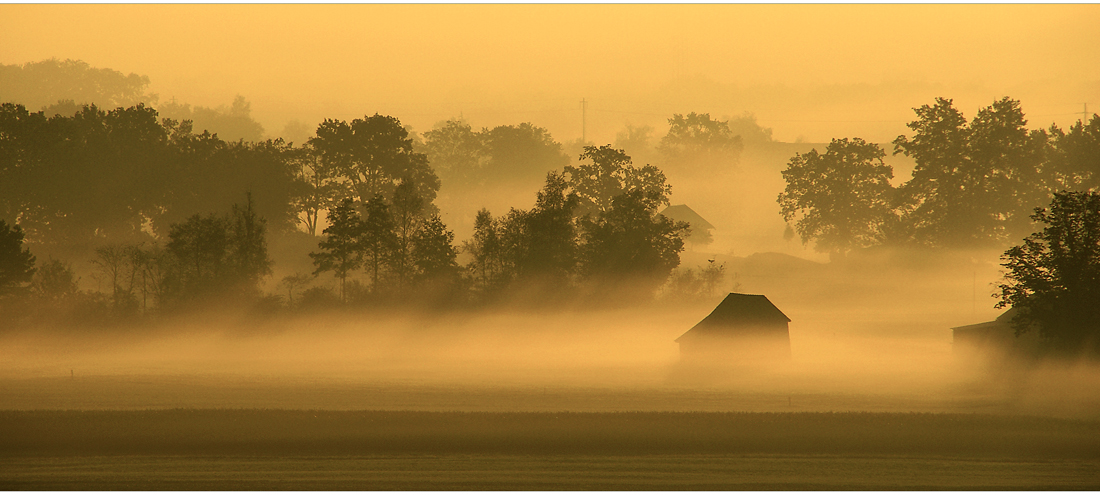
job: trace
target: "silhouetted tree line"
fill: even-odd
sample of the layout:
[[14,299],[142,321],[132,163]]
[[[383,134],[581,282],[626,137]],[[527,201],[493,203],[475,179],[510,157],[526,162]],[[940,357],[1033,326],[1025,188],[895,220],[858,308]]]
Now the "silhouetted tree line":
[[788,185],[778,199],[787,222],[798,219],[795,227],[805,243],[813,240],[818,251],[837,253],[878,244],[915,245],[938,247],[1003,246],[1021,238],[1024,243],[1010,248],[1001,257],[1006,273],[998,295],[997,308],[1012,307],[1018,310],[1012,321],[1018,334],[1037,331],[1050,354],[1100,356],[1100,119],[1097,114],[1064,130],[1053,124],[1049,129],[1029,130],[1018,102],[1006,97],[981,110],[969,123],[948,99],[939,98],[934,105],[916,108],[918,119],[908,125],[915,135],[894,140],[894,154],[904,153],[917,161],[911,179],[895,189],[890,183],[892,169],[883,163],[884,150],[860,139],[834,139],[823,154],[816,150],[793,157],[783,175]]
[[[389,200],[380,192],[365,201],[346,198],[328,212],[328,224],[318,251],[310,254],[317,268],[315,274],[330,271],[340,280],[340,299],[407,293],[411,290],[454,293],[468,288],[470,297],[485,300],[530,291],[543,297],[572,293],[581,286],[627,285],[650,297],[678,264],[686,224],[677,224],[656,213],[659,206],[668,203],[669,187],[660,171],[651,166],[635,168],[623,151],[608,147],[587,147],[581,157],[593,163],[549,173],[531,210],[512,209],[498,218],[483,208],[477,215],[473,237],[461,246],[472,260],[460,270],[453,236],[408,179],[398,182]],[[361,269],[370,285],[348,284],[348,278]]]
[[499,126],[476,131],[464,120],[449,120],[424,133],[424,152],[443,181],[450,187],[465,189],[481,187],[490,184],[528,185],[539,183],[548,171],[560,169],[569,163],[569,157],[563,152],[561,144],[554,140],[547,130],[529,123]]
[[287,158],[291,149],[280,141],[228,143],[209,133],[194,134],[189,122],[158,121],[156,110],[140,105],[106,111],[90,105],[71,116],[56,115],[48,117],[44,112],[29,112],[21,105],[7,103],[0,105],[0,217],[17,220],[33,243],[51,246],[92,246],[106,242],[137,243],[165,236],[170,226],[198,212],[225,211],[247,191],[252,191],[255,210],[280,232],[294,228],[296,212],[291,205],[297,191],[294,166]]
[[[19,222],[10,235],[55,252],[93,253],[94,277],[107,292],[95,294],[79,292],[71,265],[52,259],[42,266],[41,279],[13,278],[8,285],[28,290],[42,301],[78,300],[86,312],[92,307],[108,319],[221,302],[263,301],[258,284],[272,269],[266,250],[266,232],[289,233],[298,221],[315,234],[323,211],[328,223],[312,256],[316,275],[331,271],[340,281],[339,300],[343,303],[430,294],[457,300],[490,300],[521,289],[545,295],[585,286],[595,291],[625,284],[650,297],[678,265],[685,227],[655,213],[671,193],[662,172],[654,166],[634,167],[628,154],[610,146],[584,148],[578,164],[549,174],[532,210],[513,209],[498,219],[485,210],[478,214],[475,236],[460,249],[432,203],[442,182],[398,119],[378,114],[351,121],[325,120],[314,136],[298,148],[278,140],[225,142],[210,132],[194,133],[189,122],[158,118],[157,110],[141,105],[107,111],[86,104],[70,116],[28,111],[22,104],[0,105],[0,214]],[[494,129],[500,142],[532,135],[543,150],[558,147],[544,130],[525,124]],[[296,288],[301,302],[325,297],[323,288],[309,288],[310,278],[300,273],[283,279],[290,300]],[[460,250],[473,259],[464,267],[457,261]],[[360,283],[357,270],[367,277]]]
[[907,125],[915,134],[894,139],[894,153],[912,157],[916,163],[911,178],[897,187],[891,186],[892,168],[884,163],[885,151],[877,145],[858,138],[834,139],[823,154],[815,150],[792,157],[783,175],[788,185],[778,199],[783,217],[793,225],[805,244],[813,240],[818,251],[842,254],[851,249],[882,244],[957,247],[1003,246],[1027,235],[1034,229],[1029,216],[1034,209],[1047,204],[1057,190],[1094,190],[1100,186],[1100,118],[1094,115],[1088,123],[1078,123],[1066,131],[1053,124],[1049,129],[1029,130],[1018,101],[1006,97],[983,109],[969,122],[949,99],[938,98],[934,104],[916,108],[917,119]]
[[83,324],[127,321],[155,310],[160,313],[203,308],[254,304],[262,298],[259,284],[263,277],[270,274],[272,262],[267,254],[266,223],[253,209],[251,198],[243,206],[234,205],[229,212],[221,214],[195,215],[170,227],[165,245],[140,243],[108,243],[95,248],[91,262],[94,267],[93,277],[107,287],[106,293],[79,291],[77,276],[69,263],[51,258],[40,266],[35,266],[36,259],[24,245],[22,228],[0,221],[0,305],[6,317],[1,326],[37,321]]

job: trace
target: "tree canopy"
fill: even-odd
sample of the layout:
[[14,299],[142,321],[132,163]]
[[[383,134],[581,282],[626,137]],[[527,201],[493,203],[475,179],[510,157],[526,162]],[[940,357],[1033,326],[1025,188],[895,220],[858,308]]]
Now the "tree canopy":
[[156,95],[144,93],[150,83],[149,77],[132,73],[127,74],[108,68],[94,68],[84,61],[67,59],[63,61],[53,58],[46,60],[18,65],[0,65],[0,102],[20,103],[30,108],[41,109],[62,100],[70,100],[79,105],[92,104],[105,108],[129,107],[141,103],[156,103]]
[[413,141],[398,119],[394,117],[377,114],[349,122],[327,119],[320,124],[314,137],[308,143],[320,154],[322,162],[334,175],[341,178],[346,188],[341,198],[350,197],[362,203],[380,194],[390,199],[400,180],[408,180],[413,184],[418,195],[428,203],[434,201],[441,182],[429,165],[427,156],[413,151]]
[[891,167],[883,163],[885,152],[877,145],[858,138],[833,139],[823,155],[815,149],[805,154],[795,154],[782,174],[787,183],[784,192],[779,195],[778,200],[784,220],[788,222],[796,220],[795,227],[804,244],[814,239],[817,251],[842,254],[854,247],[862,247],[881,242],[883,237],[883,227],[891,213],[893,188],[889,182],[893,175]]
[[665,176],[656,166],[648,165],[638,168],[631,165],[631,158],[623,150],[614,148],[610,145],[605,145],[598,148],[594,146],[586,146],[580,157],[582,163],[576,166],[565,166],[564,170],[570,186],[579,198],[579,214],[606,212],[610,209],[614,198],[630,191],[640,191],[641,197],[653,208],[667,204],[672,187],[665,183]]
[[1045,203],[1049,187],[1042,166],[1042,153],[1047,135],[1041,131],[1028,131],[1019,102],[1006,97],[979,111],[971,123],[954,107],[951,99],[937,98],[935,104],[914,109],[919,119],[907,124],[915,133],[913,137],[900,136],[894,141],[895,153],[913,157],[916,162],[912,178],[899,188],[902,222],[909,230],[904,234],[919,244],[953,246],[998,243],[1027,232],[1029,225],[1027,215],[1035,205]]
[[1017,309],[1013,322],[1018,332],[1038,331],[1044,340],[1055,352],[1100,354],[1100,193],[1063,191],[1055,194],[1048,208],[1037,208],[1032,218],[1043,225],[1043,229],[1025,238],[1023,244],[1011,248],[1002,255],[1002,265],[1008,270],[1000,287],[998,307],[1010,306]]
[[668,164],[676,166],[695,165],[710,169],[731,167],[738,163],[743,146],[742,138],[731,131],[728,122],[712,119],[709,113],[697,113],[693,112],[686,115],[674,114],[668,121],[670,128],[668,132],[661,140],[657,148]]

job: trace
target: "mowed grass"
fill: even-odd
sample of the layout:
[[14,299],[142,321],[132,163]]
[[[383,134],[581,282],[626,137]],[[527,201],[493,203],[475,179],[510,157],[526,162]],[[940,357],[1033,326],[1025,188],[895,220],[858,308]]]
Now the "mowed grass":
[[1098,489],[1100,478],[1100,422],[1019,416],[913,413],[513,413],[182,409],[135,411],[0,411],[0,488],[11,489],[754,489],[895,489]]

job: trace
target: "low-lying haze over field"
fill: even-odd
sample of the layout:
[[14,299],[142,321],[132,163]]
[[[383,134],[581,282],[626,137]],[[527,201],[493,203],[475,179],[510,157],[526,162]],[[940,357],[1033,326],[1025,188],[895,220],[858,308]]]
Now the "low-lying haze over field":
[[1100,460],[1100,147],[1097,5],[366,5],[0,5],[0,272],[0,466],[0,489],[1095,489]]

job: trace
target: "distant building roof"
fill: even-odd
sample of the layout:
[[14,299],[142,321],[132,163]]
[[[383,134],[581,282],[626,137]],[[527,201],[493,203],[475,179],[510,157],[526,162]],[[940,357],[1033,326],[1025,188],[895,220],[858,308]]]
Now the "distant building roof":
[[769,326],[779,324],[784,326],[792,320],[788,317],[763,295],[730,293],[709,315],[678,338],[677,343],[685,336],[693,332],[699,335],[727,332],[732,329],[759,326]]
[[697,213],[685,204],[669,206],[659,213],[675,221],[682,221],[687,222],[691,225],[692,229],[705,230],[716,228]]
[[960,330],[965,331],[992,328],[1010,328],[1012,319],[1018,311],[1013,307],[1007,310],[996,318],[995,320],[981,323],[952,327],[952,330]]

